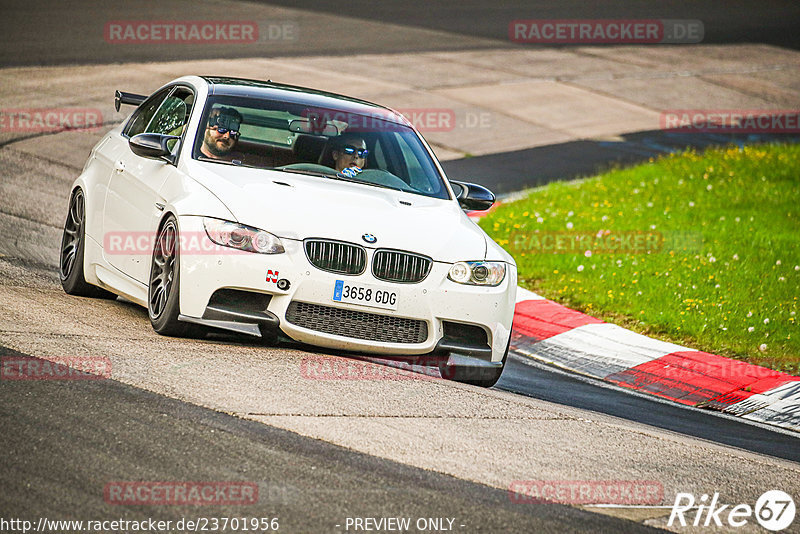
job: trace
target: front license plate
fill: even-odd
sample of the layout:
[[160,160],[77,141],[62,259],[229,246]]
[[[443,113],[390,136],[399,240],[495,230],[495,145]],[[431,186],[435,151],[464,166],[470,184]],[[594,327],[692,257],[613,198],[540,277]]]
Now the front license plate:
[[377,286],[347,283],[342,280],[337,280],[335,283],[332,301],[338,302],[342,302],[385,309],[396,310],[398,297],[396,292],[388,290]]

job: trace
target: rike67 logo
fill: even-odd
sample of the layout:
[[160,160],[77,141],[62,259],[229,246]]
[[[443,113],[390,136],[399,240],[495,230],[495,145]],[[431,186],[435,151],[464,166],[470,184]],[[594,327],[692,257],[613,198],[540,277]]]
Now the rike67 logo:
[[709,501],[709,495],[703,493],[698,502],[693,494],[687,493],[677,493],[667,525],[667,526],[722,527],[726,522],[729,527],[743,527],[754,517],[763,528],[775,532],[784,530],[793,523],[796,512],[796,507],[794,501],[790,495],[780,490],[770,490],[761,495],[756,502],[754,507],[744,503],[735,505],[719,503],[719,493],[715,492]]

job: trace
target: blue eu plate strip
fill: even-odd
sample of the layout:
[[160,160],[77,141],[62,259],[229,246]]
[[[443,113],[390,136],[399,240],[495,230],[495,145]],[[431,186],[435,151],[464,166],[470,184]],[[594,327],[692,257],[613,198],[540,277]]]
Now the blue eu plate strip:
[[335,301],[341,301],[342,297],[343,289],[343,281],[338,279],[335,283],[333,299]]

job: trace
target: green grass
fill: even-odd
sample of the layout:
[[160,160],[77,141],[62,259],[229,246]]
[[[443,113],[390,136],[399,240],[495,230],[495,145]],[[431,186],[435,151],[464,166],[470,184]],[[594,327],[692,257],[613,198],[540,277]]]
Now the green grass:
[[[800,363],[800,336],[797,313],[800,294],[800,144],[771,144],[713,149],[700,154],[693,151],[667,156],[630,168],[614,170],[586,180],[555,183],[529,192],[527,198],[504,204],[480,221],[480,225],[514,256],[519,268],[520,285],[563,304],[639,332],[696,349],[724,355],[796,374]],[[642,234],[635,252],[601,251],[592,236],[599,234],[606,237]],[[586,236],[582,245],[571,249],[575,235]],[[557,236],[562,240],[556,245],[546,236]]]

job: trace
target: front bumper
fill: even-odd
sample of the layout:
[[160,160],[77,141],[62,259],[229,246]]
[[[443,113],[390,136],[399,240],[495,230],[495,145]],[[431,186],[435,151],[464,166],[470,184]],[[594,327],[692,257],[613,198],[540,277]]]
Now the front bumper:
[[[282,239],[286,252],[282,254],[268,255],[225,249],[223,254],[195,252],[198,248],[182,251],[180,259],[180,301],[181,319],[257,335],[264,326],[277,326],[287,336],[298,341],[327,348],[386,355],[409,356],[444,351],[495,363],[502,361],[509,338],[514,311],[517,274],[514,265],[508,265],[504,282],[496,287],[469,286],[455,283],[446,278],[451,264],[435,262],[428,276],[422,282],[412,284],[392,283],[376,279],[368,267],[362,275],[350,276],[327,272],[317,268],[308,261],[301,241]],[[391,342],[359,338],[359,332],[353,332],[353,336],[320,331],[306,321],[304,326],[298,326],[294,311],[287,319],[287,312],[292,302],[305,303],[342,311],[344,317],[362,318],[366,314],[379,315],[377,324],[390,319],[422,321],[426,324],[424,339],[419,342]],[[397,310],[389,310],[332,301],[333,291],[337,280],[380,287],[397,293]],[[213,295],[220,289],[234,289],[270,295],[266,310],[255,320],[252,313],[226,314],[208,304]],[[481,353],[445,336],[446,322],[479,326],[486,332],[487,350]],[[183,215],[179,220],[180,233],[206,238],[201,217]],[[288,289],[279,289],[280,280],[289,281]],[[373,249],[367,249],[367,262],[371,265]]]

